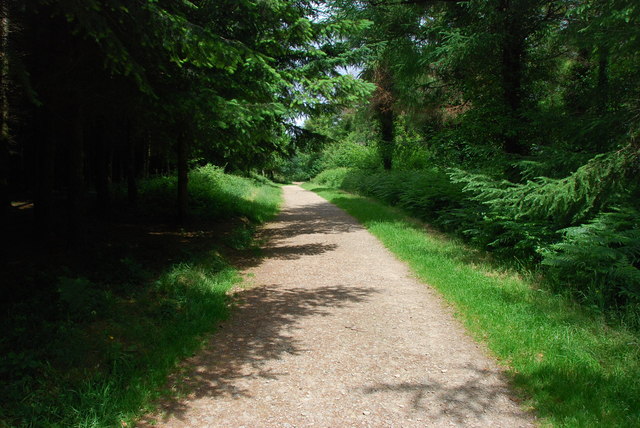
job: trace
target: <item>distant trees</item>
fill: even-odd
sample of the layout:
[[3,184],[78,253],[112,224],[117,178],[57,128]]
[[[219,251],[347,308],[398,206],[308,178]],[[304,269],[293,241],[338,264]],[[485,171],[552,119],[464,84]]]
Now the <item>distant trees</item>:
[[[356,17],[372,23],[346,39],[354,46],[367,46],[369,55],[360,63],[364,78],[378,85],[369,107],[377,114],[371,116],[379,125],[381,142],[394,139],[392,129],[396,136],[416,130],[424,136],[423,144],[436,151],[444,151],[441,160],[457,158],[462,161],[501,169],[514,182],[538,173],[529,170],[533,165],[529,160],[566,150],[564,160],[573,162],[559,170],[556,161],[548,159],[555,165],[540,173],[566,173],[576,169],[591,156],[616,148],[637,126],[638,79],[629,67],[638,64],[637,5],[629,0],[594,1],[516,0],[482,0],[462,2],[435,1],[431,2],[382,0],[354,2],[328,1],[336,20]],[[391,154],[385,154],[383,163],[387,168]],[[390,114],[394,114],[393,126],[388,125]],[[405,131],[397,127],[408,125],[412,129]],[[476,157],[492,157],[491,163]]]

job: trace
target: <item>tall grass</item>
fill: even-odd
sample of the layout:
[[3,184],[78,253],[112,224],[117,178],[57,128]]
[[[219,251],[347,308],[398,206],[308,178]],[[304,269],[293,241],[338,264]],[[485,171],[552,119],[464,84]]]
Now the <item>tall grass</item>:
[[398,210],[368,199],[314,184],[305,184],[306,188],[317,191],[320,195],[346,210],[360,221],[402,260],[406,261],[420,278],[440,291],[447,300],[452,303],[476,339],[486,342],[508,371],[511,380],[525,398],[525,405],[531,406],[544,422],[554,426],[579,427],[599,426],[614,427],[640,426],[640,336],[622,327],[610,327],[604,319],[569,300],[541,289],[512,272],[492,266],[482,252],[475,251],[454,240],[430,233],[421,223],[407,217]]
[[[164,263],[156,259],[150,266],[128,256],[113,260],[89,258],[91,278],[71,269],[53,281],[55,286],[48,289],[28,283],[34,290],[33,299],[10,307],[8,316],[2,320],[0,375],[3,387],[0,393],[0,426],[43,427],[81,427],[86,428],[132,426],[137,416],[149,409],[178,361],[198,350],[205,334],[211,332],[229,313],[227,291],[240,280],[237,270],[227,263],[220,251],[221,240],[214,237],[201,240],[199,245],[181,244],[194,234],[177,230],[170,233],[179,235],[160,257],[179,261]],[[224,219],[241,216],[256,222],[267,220],[279,210],[280,189],[269,182],[227,175],[217,168],[208,166],[191,171],[190,199],[192,214],[203,218]],[[142,183],[140,213],[167,210],[173,195],[174,177],[161,177]],[[247,241],[247,228],[234,234]],[[107,257],[103,248],[98,254]]]

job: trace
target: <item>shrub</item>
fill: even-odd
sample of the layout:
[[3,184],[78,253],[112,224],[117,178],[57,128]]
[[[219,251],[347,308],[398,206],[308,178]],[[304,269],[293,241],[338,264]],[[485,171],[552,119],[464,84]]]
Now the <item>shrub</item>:
[[598,307],[614,307],[623,304],[639,305],[640,299],[640,212],[630,207],[600,214],[588,223],[562,230],[562,239],[545,250],[543,264],[546,268],[550,279],[555,286],[561,283],[569,287],[589,303]]
[[342,167],[338,168],[330,169],[326,170],[317,175],[313,180],[314,182],[328,187],[337,188],[342,188],[345,178],[350,171],[349,168]]
[[284,162],[279,167],[280,172],[287,181],[308,181],[322,171],[321,160],[321,153],[310,153],[300,152]]
[[461,185],[452,182],[446,174],[436,168],[406,171],[376,172],[355,169],[341,168],[337,168],[324,171],[314,178],[314,182],[328,187],[337,188],[378,199],[390,205],[398,206],[417,218],[431,222],[446,230],[461,233],[472,229],[478,224],[482,211],[479,203],[468,198],[463,194]]
[[335,143],[327,146],[323,151],[320,160],[320,167],[324,170],[342,167],[359,169],[372,170],[378,169],[381,164],[378,153],[375,147],[347,141],[348,142]]
[[[416,217],[463,236],[477,246],[528,268],[539,269],[541,261],[548,282],[557,290],[569,290],[581,300],[601,309],[640,307],[640,208],[637,201],[640,189],[623,179],[637,173],[637,149],[631,144],[616,152],[595,157],[567,177],[557,179],[542,177],[518,183],[452,169],[448,174],[437,168],[414,170],[397,170],[381,172],[342,168],[327,170],[315,177],[317,183],[372,197],[390,205],[399,207]],[[626,207],[614,210],[615,205]]]

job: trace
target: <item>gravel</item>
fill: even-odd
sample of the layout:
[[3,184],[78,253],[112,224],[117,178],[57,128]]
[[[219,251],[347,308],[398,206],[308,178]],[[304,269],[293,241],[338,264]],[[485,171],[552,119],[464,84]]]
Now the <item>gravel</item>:
[[435,290],[415,279],[411,272],[348,214],[313,193],[292,184],[284,187],[285,205],[280,215],[260,232],[267,241],[262,259],[245,261],[246,287],[235,294],[233,316],[211,338],[205,350],[184,362],[182,374],[172,379],[172,387],[180,392],[177,397],[162,400],[159,412],[145,417],[138,426],[189,427],[524,427],[535,425],[535,418],[518,403],[500,368],[484,347],[473,341]]

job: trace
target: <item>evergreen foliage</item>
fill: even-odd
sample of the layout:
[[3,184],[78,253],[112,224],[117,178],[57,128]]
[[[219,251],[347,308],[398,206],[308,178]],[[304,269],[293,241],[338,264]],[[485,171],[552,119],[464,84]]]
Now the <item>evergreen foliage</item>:
[[[8,261],[15,245],[34,233],[33,248],[84,248],[91,230],[108,220],[136,212],[141,219],[152,214],[184,224],[188,218],[214,221],[236,215],[260,222],[274,213],[273,192],[278,191],[264,176],[283,181],[309,179],[379,199],[541,275],[551,288],[596,308],[626,313],[630,324],[640,328],[639,276],[640,150],[640,7],[637,0],[489,0],[457,1],[164,0],[31,0],[0,3],[0,221],[15,236],[0,247]],[[50,277],[36,293],[41,301],[53,300],[77,314],[68,320],[81,323],[113,304],[113,293],[99,281],[62,274],[54,287]],[[19,282],[0,288],[2,301],[19,307],[27,292]],[[7,367],[29,382],[33,358],[22,364],[20,352],[9,354]]]
[[576,223],[589,218],[623,196],[631,179],[638,173],[638,148],[635,143],[631,143],[622,149],[608,154],[598,155],[567,177],[560,179],[540,177],[522,184],[505,181],[493,181],[485,175],[471,174],[459,170],[451,173],[452,181],[465,184],[465,190],[473,194],[475,199],[489,206],[494,213],[511,216],[515,220],[535,218],[548,221],[559,226]]
[[564,284],[577,292],[587,302],[597,308],[631,305],[640,308],[640,212],[635,208],[622,208],[613,211],[600,213],[587,223],[561,230],[562,239],[543,251],[543,263],[555,285]]
[[[362,144],[383,147],[393,160],[391,172],[380,172],[384,159],[367,171],[356,165],[328,165],[352,167],[321,172],[316,181],[376,198],[403,209],[527,269],[541,274],[553,290],[570,292],[577,299],[606,311],[637,313],[637,274],[636,237],[638,228],[640,156],[638,144],[640,81],[634,69],[640,65],[638,6],[630,0],[560,2],[551,0],[502,2],[483,0],[470,2],[331,2],[336,18],[356,17],[374,22],[348,39],[355,46],[368,46],[371,54],[360,64],[362,77],[378,86],[368,104],[312,123],[332,123],[333,129],[316,128],[345,145],[360,137],[364,128],[373,130]],[[374,113],[382,106],[393,114],[393,126],[384,125]]]
[[[387,204],[399,207],[418,218],[464,237],[473,243],[506,259],[514,259],[530,269],[539,266],[550,286],[560,292],[569,291],[580,300],[602,310],[614,310],[632,318],[638,306],[638,277],[640,265],[638,257],[638,186],[630,181],[638,172],[637,147],[632,143],[613,153],[595,157],[571,175],[562,179],[542,178],[519,184],[455,170],[445,173],[439,169],[403,170],[380,172],[343,168],[325,170],[313,180],[318,184],[373,197]],[[630,319],[630,323],[638,328],[637,319]]]
[[339,188],[375,198],[387,204],[400,207],[420,219],[432,221],[440,221],[443,226],[453,217],[462,206],[464,199],[461,186],[451,182],[446,175],[437,169],[421,170],[412,170],[385,172],[374,172],[363,170],[344,168],[336,168],[324,171],[313,179],[315,183],[329,187]]

